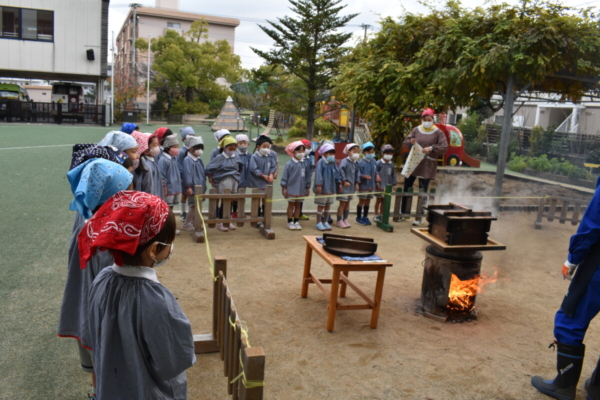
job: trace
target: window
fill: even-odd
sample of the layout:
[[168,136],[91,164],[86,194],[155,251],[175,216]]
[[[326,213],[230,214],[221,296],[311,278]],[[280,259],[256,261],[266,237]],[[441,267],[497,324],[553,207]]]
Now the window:
[[461,147],[462,145],[462,141],[460,135],[456,132],[452,130],[450,132],[450,146],[453,147]]
[[53,11],[14,8],[10,7],[0,7],[0,38],[7,38],[42,41],[53,41]]
[[170,28],[177,29],[181,29],[181,25],[180,23],[168,22],[167,23],[167,27]]

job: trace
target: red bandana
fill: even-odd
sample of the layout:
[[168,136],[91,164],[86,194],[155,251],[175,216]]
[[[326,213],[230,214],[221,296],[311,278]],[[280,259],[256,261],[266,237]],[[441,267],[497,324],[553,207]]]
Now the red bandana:
[[[133,255],[139,246],[144,245],[157,235],[163,227],[167,218],[169,211],[167,204],[157,196],[142,192],[132,191],[122,191],[109,198],[86,224],[78,236],[78,246],[80,257],[80,268],[85,269],[88,262],[98,249],[103,250],[118,250]],[[119,252],[114,252],[115,263],[120,266],[123,264]]]

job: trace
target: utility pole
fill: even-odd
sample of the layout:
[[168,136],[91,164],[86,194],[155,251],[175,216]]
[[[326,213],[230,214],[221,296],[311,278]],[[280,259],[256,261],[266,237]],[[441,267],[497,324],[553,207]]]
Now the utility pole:
[[110,124],[111,126],[114,120],[114,85],[115,69],[116,65],[115,58],[114,37],[114,31],[112,31],[112,39],[111,46],[112,58],[111,79],[111,105]]
[[150,45],[150,35],[148,35],[148,39],[147,60],[147,99],[146,103],[147,113],[147,124],[149,124],[150,109],[149,105],[150,87],[150,50],[151,52]]
[[132,37],[131,46],[132,50],[131,69],[131,77],[135,80],[136,72],[135,74],[136,58],[136,51],[135,44],[137,33],[137,7],[142,6],[137,3],[133,3],[129,6],[133,8],[132,29]]
[[367,29],[372,27],[371,26],[371,25],[366,24],[362,24],[361,27],[362,28],[364,29],[364,37],[363,41],[366,42],[367,36]]

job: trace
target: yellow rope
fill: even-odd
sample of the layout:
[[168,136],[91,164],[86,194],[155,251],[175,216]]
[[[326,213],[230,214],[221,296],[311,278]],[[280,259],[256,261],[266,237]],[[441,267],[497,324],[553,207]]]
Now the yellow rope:
[[245,374],[242,358],[242,349],[240,349],[239,355],[239,359],[240,363],[239,363],[241,371],[240,374],[231,381],[232,385],[234,383],[241,378],[241,382],[243,386],[247,389],[251,389],[260,387],[264,387],[264,379],[263,381],[251,380],[247,380]]
[[203,196],[200,195],[195,195],[196,204],[196,208],[195,212],[199,215],[202,223],[204,238],[205,238],[206,250],[209,262],[209,269],[213,278],[215,282],[218,280],[218,276],[215,275],[215,272],[213,260],[208,238],[206,225],[203,217],[201,212],[200,203],[199,199]]

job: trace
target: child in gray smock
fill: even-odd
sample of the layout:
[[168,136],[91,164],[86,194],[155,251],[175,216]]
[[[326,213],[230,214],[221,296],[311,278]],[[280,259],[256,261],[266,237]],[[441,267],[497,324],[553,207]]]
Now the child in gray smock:
[[288,229],[293,230],[301,230],[302,228],[299,223],[300,211],[300,205],[304,200],[301,198],[308,196],[310,190],[311,178],[307,171],[306,164],[303,162],[306,149],[300,140],[292,143],[286,148],[286,152],[293,158],[286,163],[281,179],[281,183],[283,195],[288,201],[288,207],[287,211],[288,219]]
[[[218,187],[219,193],[223,193],[228,189],[233,193],[237,193],[239,183],[241,176],[241,172],[243,165],[236,153],[237,141],[230,136],[226,136],[219,144],[223,149],[223,152],[210,161],[205,170],[206,176],[214,187]],[[228,227],[223,224],[218,224],[217,228],[221,231],[236,230],[236,225],[230,222]],[[223,210],[220,206],[219,213],[219,218],[223,218]]]
[[[71,210],[77,211],[69,247],[67,264],[68,272],[60,312],[57,333],[58,337],[67,337],[77,339],[80,362],[83,371],[93,374],[94,370],[93,358],[89,347],[84,340],[89,336],[88,327],[88,294],[93,281],[101,271],[113,263],[112,253],[104,251],[100,251],[93,254],[87,262],[84,269],[81,268],[78,245],[78,237],[84,226],[87,218],[91,218],[95,210],[114,194],[129,187],[134,177],[123,167],[113,162],[102,159],[91,159],[69,171],[67,175],[73,193],[75,197],[70,206]],[[96,388],[92,387],[92,395]]]
[[[87,224],[79,238],[80,264],[85,263],[89,254],[99,248],[105,248],[113,253],[115,263],[101,272],[92,284],[89,295],[89,346],[93,349],[94,365],[97,377],[97,400],[128,399],[134,400],[159,399],[187,399],[187,381],[185,371],[195,363],[194,342],[190,323],[172,293],[159,282],[155,268],[166,263],[172,252],[176,225],[175,218],[166,203],[156,196],[134,191],[120,193],[110,199]],[[122,225],[141,227],[125,235],[114,227]]]
[[165,201],[162,178],[158,166],[158,160],[154,157],[160,153],[160,147],[158,139],[155,135],[149,140],[148,149],[144,153],[141,158],[146,161],[146,166],[148,167],[150,175],[152,175],[152,187],[149,193],[159,197]]
[[230,132],[226,129],[223,129],[219,130],[214,133],[214,137],[217,143],[217,147],[212,151],[210,157],[210,161],[211,161],[222,152],[222,146],[221,148],[220,143],[226,136],[230,136]]
[[335,160],[335,149],[333,144],[325,143],[318,150],[321,157],[317,163],[315,175],[314,188],[314,192],[318,197],[314,199],[317,206],[317,221],[316,228],[320,231],[328,231],[332,229],[329,223],[330,208],[333,203],[335,194],[341,182]]
[[347,157],[342,160],[337,168],[340,175],[341,184],[338,193],[340,194],[337,198],[340,203],[337,212],[337,220],[336,224],[339,228],[346,229],[351,227],[348,221],[349,211],[349,204],[353,197],[352,194],[355,193],[358,189],[360,178],[360,172],[358,164],[359,152],[359,146],[354,143],[348,143],[343,152]]
[[[189,144],[189,140],[193,137],[195,137],[195,132],[192,127],[189,126],[180,128],[180,133],[181,139],[184,144],[181,148],[177,157],[178,165],[180,170],[182,174],[181,178],[183,183],[183,162],[187,155],[190,147]],[[184,187],[182,187],[181,200],[181,211],[180,218],[183,222],[187,216],[187,195],[186,191]]]
[[179,204],[180,196],[182,187],[181,178],[181,173],[177,161],[177,156],[179,152],[179,146],[177,138],[174,134],[165,139],[165,150],[160,158],[158,165],[161,176],[166,201],[172,211],[174,205]]
[[387,185],[397,186],[397,178],[395,165],[393,161],[394,149],[391,145],[386,144],[381,147],[382,158],[377,161],[376,169],[379,182],[376,188],[378,193],[376,195],[375,213],[374,222],[380,222],[382,217],[382,211],[384,200],[383,191]]
[[190,147],[188,154],[183,163],[183,188],[188,197],[187,200],[190,211],[187,215],[181,229],[190,232],[194,231],[196,201],[195,192],[195,186],[201,185],[203,189],[203,194],[206,190],[206,180],[204,166],[203,162],[200,158],[203,152],[204,145],[201,137],[192,137],[187,141]]
[[363,144],[362,148],[364,157],[359,161],[360,179],[358,194],[359,202],[357,206],[357,215],[356,222],[362,225],[372,225],[368,217],[370,202],[373,197],[377,182],[378,179],[376,171],[375,150],[373,143],[369,141],[369,142]]

